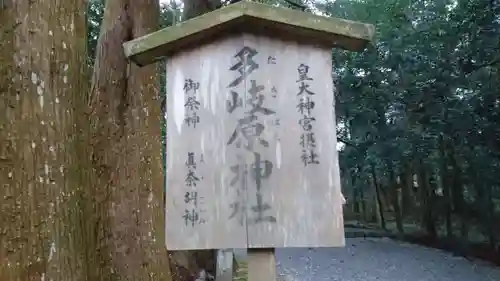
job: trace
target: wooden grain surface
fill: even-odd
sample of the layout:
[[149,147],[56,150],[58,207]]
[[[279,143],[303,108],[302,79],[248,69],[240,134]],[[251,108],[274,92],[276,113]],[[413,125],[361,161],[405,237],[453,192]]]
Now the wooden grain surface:
[[277,274],[276,263],[276,259],[274,249],[250,249],[248,253],[248,281],[276,281]]
[[[263,248],[343,246],[344,240],[338,159],[336,147],[333,88],[331,74],[331,51],[327,48],[304,46],[258,36],[248,34],[223,40],[193,51],[180,53],[169,60],[167,68],[167,152],[166,245],[171,250],[226,248]],[[235,87],[228,87],[241,73],[229,69],[238,62],[236,54],[242,49],[255,53],[251,60],[247,58],[242,65],[247,71],[253,65],[259,65]],[[301,135],[314,136],[316,160],[320,163],[305,165],[302,160]],[[252,121],[254,136],[246,140],[238,129],[234,143],[230,141],[240,119],[249,116],[252,109],[254,113]],[[197,185],[188,187],[185,181],[189,169],[186,165],[189,153],[193,153],[196,164]],[[310,100],[301,100],[298,67],[308,68],[307,90],[315,94],[302,94]],[[195,96],[200,108],[195,111],[200,120],[195,126],[186,124],[185,118],[194,112],[185,104],[192,101]],[[194,225],[182,218],[186,210],[197,210],[200,218]],[[186,94],[183,88],[187,78],[200,85],[196,92]],[[198,191],[198,206],[185,202],[185,193]],[[302,127],[304,116],[315,119],[309,132]],[[299,111],[304,105],[314,103],[308,115]],[[258,221],[259,197],[261,205],[268,204],[269,209],[262,211]],[[234,100],[238,106],[230,113],[228,107]],[[256,86],[262,90],[254,94],[252,101],[252,91]],[[231,91],[237,94],[233,101]]]

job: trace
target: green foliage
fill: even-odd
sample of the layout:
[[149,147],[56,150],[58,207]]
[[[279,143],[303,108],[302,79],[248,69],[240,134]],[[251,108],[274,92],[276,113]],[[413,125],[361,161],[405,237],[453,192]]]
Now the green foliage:
[[[500,171],[500,130],[499,123],[500,49],[500,2],[479,0],[457,1],[394,0],[390,1],[362,0],[338,0],[325,4],[317,4],[317,8],[328,15],[372,23],[377,27],[376,40],[368,50],[360,54],[335,51],[333,55],[335,63],[335,73],[338,77],[337,111],[339,139],[346,145],[340,155],[345,187],[372,190],[372,176],[369,172],[355,174],[358,179],[353,187],[349,179],[357,168],[368,172],[370,165],[375,165],[380,182],[389,189],[404,172],[417,173],[419,169],[425,169],[430,176],[433,195],[439,187],[450,192],[444,199],[445,204],[449,204],[451,211],[462,217],[470,216],[482,222],[484,228],[493,223],[490,219],[494,214],[493,200],[500,198],[500,179],[497,175]],[[461,204],[459,197],[462,192],[469,205]]]
[[89,66],[93,67],[95,55],[98,37],[99,37],[100,27],[102,20],[104,12],[104,0],[90,0],[88,6],[87,16],[88,21],[87,40],[87,46],[88,60]]

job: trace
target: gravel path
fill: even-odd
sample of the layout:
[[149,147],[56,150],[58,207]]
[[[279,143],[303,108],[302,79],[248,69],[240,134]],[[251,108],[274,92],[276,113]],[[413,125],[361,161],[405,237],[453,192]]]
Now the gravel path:
[[455,257],[448,253],[438,250],[386,239],[368,238],[351,238],[346,240],[346,248],[293,249],[279,249],[276,253],[280,280],[293,281],[371,281],[375,280],[386,281],[500,281],[500,268],[494,267],[486,263],[479,261],[472,262],[460,257]]

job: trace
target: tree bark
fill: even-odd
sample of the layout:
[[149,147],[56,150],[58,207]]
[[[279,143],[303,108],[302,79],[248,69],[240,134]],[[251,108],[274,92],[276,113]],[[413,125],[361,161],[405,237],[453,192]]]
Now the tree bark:
[[356,178],[353,172],[351,170],[350,172],[352,192],[352,202],[353,212],[356,216],[358,219],[360,216],[360,209],[359,192],[358,188],[356,187],[357,181],[356,183]]
[[[140,261],[134,262],[141,270],[130,268],[128,276],[132,276],[136,273],[136,280],[172,280],[169,268],[169,260],[165,245],[165,221],[163,203],[165,182],[162,152],[161,128],[162,118],[160,103],[160,99],[158,64],[153,64],[141,68],[131,64],[130,75],[128,79],[128,102],[129,107],[126,115],[128,131],[127,151],[125,163],[136,163],[137,167],[128,165],[129,170],[124,169],[121,177],[131,193],[135,194],[132,202],[124,202],[134,213],[133,224],[137,227],[138,241],[134,250]],[[136,38],[156,31],[159,27],[159,4],[157,0],[130,1],[130,9],[132,24],[132,37]]]
[[[91,110],[90,116],[91,142],[90,147],[92,147],[91,155],[93,168],[96,174],[93,180],[91,197],[95,200],[93,219],[95,225],[91,236],[93,240],[90,244],[95,245],[96,254],[93,271],[88,273],[91,280],[105,280],[119,279],[126,274],[120,270],[119,259],[120,251],[129,253],[130,248],[120,249],[123,229],[114,229],[116,223],[119,228],[119,222],[113,221],[113,217],[120,219],[127,215],[131,216],[128,210],[120,209],[121,214],[116,214],[116,209],[112,211],[111,206],[123,206],[119,197],[121,188],[117,173],[120,171],[121,152],[125,152],[124,143],[126,139],[124,122],[125,118],[124,113],[126,104],[127,84],[127,63],[121,47],[122,42],[131,39],[131,21],[128,11],[128,1],[107,1],[100,33],[96,49],[96,55],[92,78],[89,106]],[[132,232],[136,229],[131,229],[130,235],[137,236]],[[125,196],[128,192],[123,190]],[[129,226],[128,221],[124,225]],[[116,273],[116,278],[112,277]],[[132,165],[137,163],[128,163]]]
[[79,140],[80,121],[85,107],[86,77],[82,76],[86,65],[86,15],[80,11],[86,11],[86,0],[69,0],[65,1],[9,1],[0,11],[0,111],[0,280],[85,280],[86,251],[84,226],[80,223],[85,215],[79,204],[79,199],[87,186],[85,160],[80,160],[75,151],[84,151],[85,147]]
[[90,107],[92,111],[90,116],[92,132],[92,154],[93,166],[97,174],[94,180],[93,193],[96,200],[95,217],[97,221],[95,241],[98,245],[98,263],[92,276],[95,280],[172,280],[167,253],[164,244],[164,213],[163,209],[164,185],[161,133],[161,117],[158,70],[156,64],[140,68],[127,62],[121,43],[157,30],[159,26],[159,3],[153,0],[141,1],[107,1],[103,21],[96,51],[96,58],[93,72]]

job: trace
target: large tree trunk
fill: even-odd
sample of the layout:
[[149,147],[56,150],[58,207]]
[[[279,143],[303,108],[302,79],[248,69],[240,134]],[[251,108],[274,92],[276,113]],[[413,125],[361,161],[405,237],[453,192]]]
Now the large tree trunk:
[[[121,153],[126,153],[124,145],[126,138],[124,130],[124,116],[127,88],[127,63],[121,47],[122,43],[130,39],[131,35],[131,21],[129,16],[127,3],[119,1],[107,1],[101,30],[96,50],[96,56],[92,79],[92,88],[90,94],[90,107],[92,111],[90,115],[92,143],[92,160],[93,168],[96,174],[93,180],[91,197],[95,200],[93,220],[95,224],[91,244],[95,244],[96,256],[95,266],[89,277],[93,280],[113,280],[113,274],[117,275],[116,279],[125,274],[119,267],[119,252],[130,254],[130,249],[121,249],[123,229],[113,229],[119,226],[119,222],[114,222],[113,218],[120,219],[125,215],[133,216],[128,210],[120,209],[118,215],[115,210],[111,210],[111,206],[123,206],[118,197],[121,190],[120,181],[118,177]],[[136,237],[135,230],[131,228],[130,235]],[[123,226],[128,227],[130,222],[126,221]],[[132,166],[137,163],[127,163]],[[127,191],[123,190],[125,196]]]
[[80,223],[85,215],[78,202],[87,186],[85,159],[79,159],[77,152],[85,151],[85,145],[79,141],[79,130],[85,105],[86,77],[82,76],[86,63],[86,15],[80,11],[86,11],[86,0],[69,0],[65,1],[5,1],[6,6],[0,8],[0,216],[0,280],[85,280],[86,251],[84,226]]
[[159,25],[159,6],[156,0],[138,1],[119,0],[107,1],[96,53],[96,59],[92,80],[91,103],[92,112],[91,119],[93,134],[93,165],[97,173],[93,190],[97,204],[95,215],[99,223],[96,229],[99,255],[99,264],[91,280],[172,280],[167,253],[164,244],[164,211],[163,206],[164,186],[161,133],[161,115],[159,95],[159,80],[157,68],[155,64],[141,68],[128,64],[122,50],[122,43],[136,37],[155,31]]
[[[134,211],[133,223],[137,228],[138,239],[134,251],[140,260],[135,262],[139,269],[131,268],[129,276],[133,276],[131,272],[136,272],[136,280],[171,280],[168,255],[165,246],[165,223],[163,201],[165,189],[162,150],[161,129],[162,117],[160,105],[159,76],[157,63],[140,68],[132,64],[128,81],[127,102],[129,106],[126,116],[128,129],[127,156],[125,163],[137,163],[137,166],[128,166],[129,170],[125,170],[121,177],[129,189],[130,194],[136,193],[131,198],[133,202],[123,202]],[[132,23],[132,37],[136,38],[156,31],[159,26],[159,4],[157,0],[130,1],[130,8]]]

